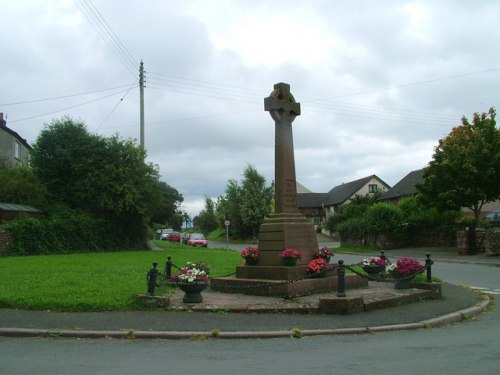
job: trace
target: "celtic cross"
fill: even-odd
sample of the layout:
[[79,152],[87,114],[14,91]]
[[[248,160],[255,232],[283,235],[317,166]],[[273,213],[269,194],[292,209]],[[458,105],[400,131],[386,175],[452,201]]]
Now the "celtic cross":
[[298,212],[294,155],[292,127],[291,125],[296,116],[300,115],[300,104],[295,102],[294,98],[290,92],[290,86],[285,83],[279,83],[274,85],[274,89],[269,97],[264,99],[265,110],[270,112],[271,116],[275,122],[275,213],[280,214],[294,213]]

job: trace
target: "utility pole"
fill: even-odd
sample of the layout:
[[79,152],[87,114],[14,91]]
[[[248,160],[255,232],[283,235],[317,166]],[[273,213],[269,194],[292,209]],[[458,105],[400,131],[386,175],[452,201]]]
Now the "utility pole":
[[140,63],[139,75],[140,97],[140,146],[145,150],[144,137],[144,84],[144,65],[142,59]]

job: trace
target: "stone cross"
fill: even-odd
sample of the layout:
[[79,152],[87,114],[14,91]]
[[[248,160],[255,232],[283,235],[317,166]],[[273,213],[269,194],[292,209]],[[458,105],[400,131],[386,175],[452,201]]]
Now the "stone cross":
[[296,180],[293,143],[292,124],[296,116],[300,116],[300,103],[296,102],[293,96],[290,92],[290,86],[285,83],[277,83],[269,97],[264,99],[265,110],[270,112],[271,117],[275,120],[275,211],[277,214],[286,213],[294,213],[298,212],[297,203]]

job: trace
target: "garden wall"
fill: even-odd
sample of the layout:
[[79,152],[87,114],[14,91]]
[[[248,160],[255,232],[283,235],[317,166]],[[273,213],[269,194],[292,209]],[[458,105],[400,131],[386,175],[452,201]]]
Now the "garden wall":
[[408,247],[453,247],[457,246],[457,236],[455,231],[450,231],[448,227],[446,230],[429,230],[424,229],[405,234],[404,238],[397,240],[390,239],[386,234],[380,234],[374,242],[367,239],[361,240],[357,239],[345,241],[341,241],[342,245],[355,246],[373,246],[379,249],[392,249]]
[[10,245],[12,241],[10,234],[6,231],[0,228],[0,256],[6,256],[10,255]]
[[[482,228],[476,228],[476,242],[479,248],[478,251],[483,252],[488,255],[500,255],[500,228],[490,228],[486,229]],[[457,231],[457,246],[459,254],[465,255],[469,253],[468,235],[467,230]]]

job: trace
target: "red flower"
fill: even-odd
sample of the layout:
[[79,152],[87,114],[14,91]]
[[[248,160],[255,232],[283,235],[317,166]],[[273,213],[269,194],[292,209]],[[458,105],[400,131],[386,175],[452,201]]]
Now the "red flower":
[[286,249],[278,254],[281,258],[285,258],[296,259],[294,258],[301,259],[302,257],[302,252],[300,251],[289,248]]
[[321,272],[326,269],[328,264],[324,258],[318,258],[310,261],[306,269],[306,272],[310,274],[317,274]]
[[247,246],[240,254],[242,258],[248,259],[248,258],[252,259],[257,260],[259,256],[259,251],[257,247],[249,246]]

